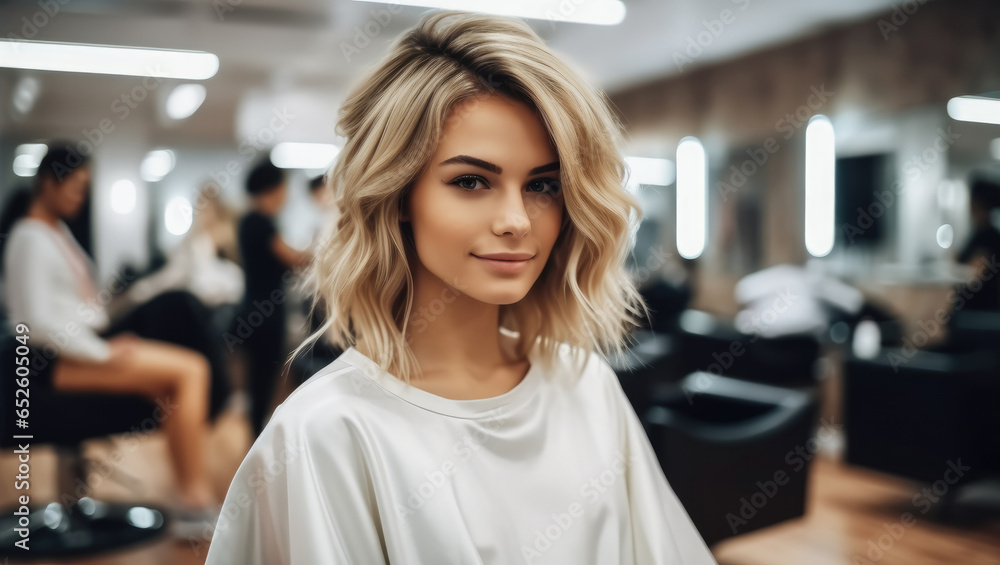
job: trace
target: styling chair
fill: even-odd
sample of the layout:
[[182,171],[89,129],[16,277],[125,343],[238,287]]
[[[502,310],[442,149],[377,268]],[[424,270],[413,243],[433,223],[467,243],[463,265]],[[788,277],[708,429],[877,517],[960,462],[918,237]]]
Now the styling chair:
[[660,389],[668,388],[679,380],[678,356],[675,337],[669,334],[647,330],[635,330],[632,336],[633,344],[623,355],[611,354],[607,361],[618,377],[620,383],[636,414],[641,415],[648,407],[652,398]]
[[[936,483],[943,479],[957,486],[948,489],[939,512],[945,521],[961,521],[1000,516],[1000,413],[1000,365],[997,345],[1000,333],[988,334],[968,319],[957,324],[958,331],[950,336],[946,343],[932,350],[909,348],[886,348],[869,359],[850,355],[845,359],[843,389],[845,440],[845,459],[847,463],[927,483]],[[950,470],[953,464],[965,468],[957,481]]]
[[682,371],[686,375],[699,370],[764,384],[795,388],[815,387],[817,382],[816,367],[821,351],[819,339],[810,334],[800,334],[775,337],[765,337],[740,331],[732,324],[706,312],[688,309],[681,315],[677,337],[677,346],[681,359]]
[[[156,404],[142,397],[127,395],[64,393],[53,390],[51,382],[53,368],[59,359],[47,357],[42,348],[32,346],[29,331],[27,346],[20,341],[7,320],[0,318],[0,440],[0,447],[14,451],[22,458],[19,473],[26,476],[25,486],[31,486],[39,477],[33,466],[38,448],[48,444],[56,449],[58,464],[59,500],[41,504],[35,497],[35,489],[18,489],[14,507],[0,512],[0,559],[15,561],[53,560],[95,555],[151,542],[166,534],[169,520],[164,510],[147,504],[98,501],[90,495],[91,462],[82,458],[82,445],[85,440],[123,433],[144,433],[156,429],[162,416]],[[106,462],[108,479],[137,481]],[[25,539],[21,534],[27,534],[28,551],[15,544]],[[27,428],[17,427],[18,419],[27,420]],[[23,407],[15,406],[15,400],[27,399]],[[24,495],[31,497],[26,505],[19,504]]]
[[682,380],[679,387],[664,391],[651,401],[651,406],[642,414],[642,422],[667,479],[707,544],[711,545],[725,539],[805,515],[808,471],[820,443],[813,438],[818,412],[818,402],[815,391],[782,388],[696,371]]

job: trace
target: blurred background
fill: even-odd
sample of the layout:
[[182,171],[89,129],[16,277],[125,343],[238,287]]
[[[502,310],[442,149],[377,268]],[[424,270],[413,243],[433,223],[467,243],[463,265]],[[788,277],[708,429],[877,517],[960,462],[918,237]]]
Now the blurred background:
[[[503,13],[523,17],[549,45],[609,96],[628,133],[629,184],[644,206],[628,267],[653,313],[627,356],[611,359],[667,477],[723,565],[1000,563],[1000,277],[1000,3],[988,0],[623,0],[565,0],[561,2],[507,3]],[[498,2],[391,4],[344,0],[0,0],[0,159],[0,245],[29,206],[43,157],[55,147],[84,158],[89,192],[67,225],[88,260],[99,303],[113,320],[105,338],[121,330],[155,338],[151,311],[197,317],[206,336],[188,345],[210,360],[211,418],[204,437],[206,475],[220,497],[272,407],[340,352],[318,348],[280,374],[252,375],[262,334],[285,354],[318,325],[293,279],[316,241],[330,204],[315,180],[337,156],[336,116],[347,86],[384,54],[388,43],[435,5],[495,12]],[[169,535],[170,516],[158,510],[178,489],[168,440],[142,399],[73,397],[38,380],[31,421],[58,421],[31,439],[31,501],[41,517],[36,556],[78,563],[203,563],[210,534]],[[5,280],[4,384],[0,503],[11,517],[23,492],[11,487],[18,472],[13,411],[14,292]],[[276,315],[251,300],[257,278],[290,272],[274,301]],[[177,57],[87,50],[84,44],[186,51]],[[252,240],[271,229],[278,266],[262,263]],[[5,522],[4,555],[21,557]],[[274,332],[256,331],[256,319],[280,322]]]

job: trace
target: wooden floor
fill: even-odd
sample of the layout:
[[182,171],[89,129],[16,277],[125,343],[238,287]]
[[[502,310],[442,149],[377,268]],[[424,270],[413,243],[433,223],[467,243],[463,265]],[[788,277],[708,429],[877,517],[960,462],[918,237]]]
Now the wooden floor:
[[[934,509],[924,513],[926,506],[913,506],[913,498],[925,485],[846,465],[828,458],[817,458],[811,470],[807,513],[805,517],[722,542],[712,549],[720,565],[782,565],[786,564],[829,565],[928,565],[932,564],[977,565],[1000,565],[1000,521],[989,522],[974,528],[960,529],[938,523],[933,519]],[[907,512],[916,518],[908,528],[900,518]]]
[[[936,523],[911,504],[913,496],[920,491],[922,485],[843,465],[831,458],[817,459],[811,469],[807,517],[719,543],[714,549],[719,565],[922,565],[927,564],[1000,565],[1000,521],[968,529],[958,529]],[[172,498],[173,478],[168,464],[165,438],[159,433],[151,433],[130,449],[112,440],[87,443],[87,455],[106,459],[116,448],[125,452],[117,468],[137,478],[131,489],[103,478],[93,487],[96,498],[161,502]],[[250,432],[245,416],[236,409],[221,416],[210,438],[209,461],[219,494],[223,495],[250,442]],[[139,549],[109,556],[70,562],[91,565],[191,565],[204,563],[205,548],[168,539]],[[54,454],[41,446],[32,453],[32,500],[50,500],[55,498]],[[918,518],[898,539],[883,536],[906,511]],[[8,451],[0,455],[0,477],[15,476],[16,458]],[[10,480],[1,481],[0,506],[7,508],[15,500]],[[880,544],[882,549],[870,550]]]

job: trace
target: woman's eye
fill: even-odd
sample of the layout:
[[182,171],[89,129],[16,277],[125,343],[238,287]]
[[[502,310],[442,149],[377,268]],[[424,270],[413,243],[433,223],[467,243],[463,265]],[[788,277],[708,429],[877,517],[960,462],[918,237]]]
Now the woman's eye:
[[561,189],[561,184],[558,180],[547,178],[540,179],[536,179],[529,184],[529,189],[533,189],[539,188],[541,189],[536,191],[540,193],[545,192],[549,192],[552,196],[558,195]]
[[[554,196],[558,195],[561,189],[561,184],[559,180],[548,178],[532,180],[527,187],[530,192],[541,193],[547,192]],[[487,183],[482,177],[476,176],[463,176],[457,178],[449,183],[465,191],[471,192],[476,190],[480,187],[478,183],[482,183],[484,188],[488,187]]]
[[476,183],[481,182],[486,183],[480,177],[474,176],[465,176],[457,178],[450,183],[466,191],[474,191],[476,188]]

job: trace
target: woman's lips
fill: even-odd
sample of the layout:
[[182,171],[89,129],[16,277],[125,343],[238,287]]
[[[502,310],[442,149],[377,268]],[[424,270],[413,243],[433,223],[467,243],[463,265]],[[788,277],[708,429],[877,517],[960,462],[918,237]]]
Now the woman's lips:
[[478,260],[485,265],[489,269],[497,273],[504,274],[518,274],[524,270],[532,259],[518,260],[505,260],[489,259],[473,255]]

